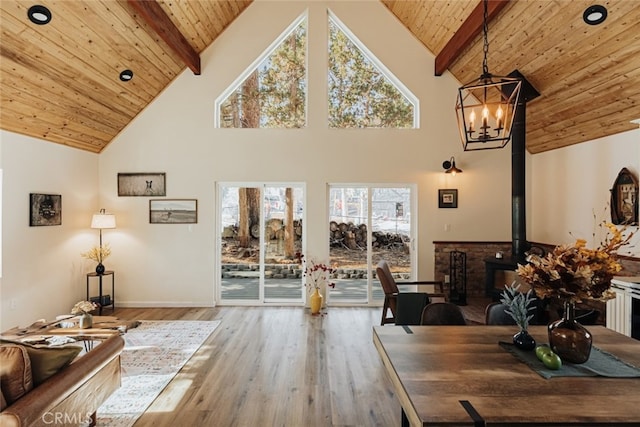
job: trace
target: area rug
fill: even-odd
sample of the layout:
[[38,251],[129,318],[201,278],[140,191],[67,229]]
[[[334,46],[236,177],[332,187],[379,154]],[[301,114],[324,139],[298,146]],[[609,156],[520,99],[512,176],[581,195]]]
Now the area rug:
[[97,411],[97,426],[126,427],[133,425],[203,343],[219,325],[221,321],[141,321],[140,325],[124,334],[125,346],[121,354],[122,384]]

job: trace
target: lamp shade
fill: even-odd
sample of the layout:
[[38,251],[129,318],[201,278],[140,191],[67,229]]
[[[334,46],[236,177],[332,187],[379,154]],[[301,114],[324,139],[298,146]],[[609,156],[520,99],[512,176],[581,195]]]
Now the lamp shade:
[[93,215],[91,225],[91,229],[111,229],[116,228],[116,219],[114,214],[106,213],[104,209],[101,209],[99,213]]

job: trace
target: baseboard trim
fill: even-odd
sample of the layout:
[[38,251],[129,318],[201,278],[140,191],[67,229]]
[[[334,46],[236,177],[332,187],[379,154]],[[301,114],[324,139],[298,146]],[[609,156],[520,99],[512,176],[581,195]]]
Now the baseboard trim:
[[172,301],[116,301],[116,306],[120,308],[152,308],[156,307],[161,308],[174,308],[189,307],[198,308],[202,307],[211,308],[217,305],[214,303],[206,303],[191,301],[180,302]]

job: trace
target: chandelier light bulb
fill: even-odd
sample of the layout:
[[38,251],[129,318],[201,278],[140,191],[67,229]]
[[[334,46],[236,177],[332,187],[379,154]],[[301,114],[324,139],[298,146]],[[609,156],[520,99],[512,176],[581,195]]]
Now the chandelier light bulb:
[[485,104],[482,110],[482,128],[486,134],[486,131],[489,127],[488,123],[489,115],[489,111],[487,106]]
[[497,126],[497,130],[501,130],[503,129],[502,124],[503,112],[502,107],[500,104],[496,112]]

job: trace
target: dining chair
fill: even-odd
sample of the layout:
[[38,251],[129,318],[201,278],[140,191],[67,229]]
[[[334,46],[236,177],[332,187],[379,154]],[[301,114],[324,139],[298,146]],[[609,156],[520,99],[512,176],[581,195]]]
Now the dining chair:
[[515,320],[505,311],[508,307],[504,304],[499,302],[493,302],[486,306],[485,311],[485,325],[516,325]]
[[424,307],[421,319],[421,325],[466,325],[467,323],[463,313],[459,306],[449,302],[433,302]]
[[[383,306],[381,325],[389,323],[396,323],[397,307],[397,298],[400,292],[398,286],[415,285],[432,285],[437,292],[430,293],[426,293],[430,303],[432,298],[441,298],[446,301],[446,295],[444,292],[442,281],[426,281],[404,282],[396,282],[391,273],[389,265],[385,260],[381,260],[376,267],[376,274],[380,283],[385,296]],[[389,310],[391,313],[390,317],[388,314]]]
[[421,325],[421,316],[425,306],[430,303],[430,299],[427,293],[421,292],[400,292],[397,296],[395,322],[396,325]]

